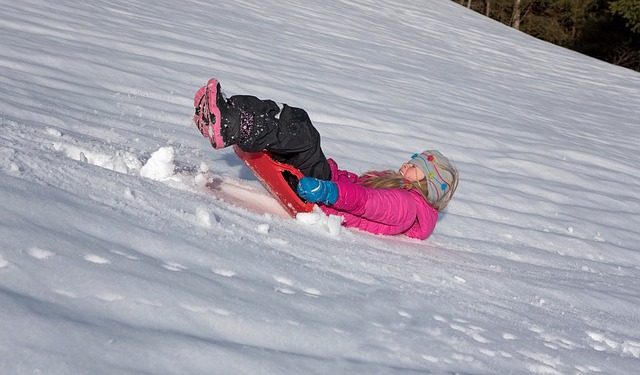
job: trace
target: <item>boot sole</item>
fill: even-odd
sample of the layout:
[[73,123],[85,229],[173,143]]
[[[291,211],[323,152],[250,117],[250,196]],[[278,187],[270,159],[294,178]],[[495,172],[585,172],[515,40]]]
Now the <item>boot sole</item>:
[[213,78],[208,81],[205,92],[205,109],[215,117],[215,121],[209,124],[209,136],[215,149],[219,149],[225,147],[223,139],[221,135],[221,114],[216,102],[220,85],[217,79]]

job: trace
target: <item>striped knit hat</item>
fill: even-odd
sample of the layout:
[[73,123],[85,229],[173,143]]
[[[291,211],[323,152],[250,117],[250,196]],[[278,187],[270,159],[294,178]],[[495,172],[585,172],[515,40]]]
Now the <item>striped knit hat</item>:
[[454,176],[448,171],[441,167],[446,166],[451,167],[450,161],[439,152],[434,150],[426,150],[419,154],[414,154],[408,163],[416,166],[423,172],[426,178],[428,186],[428,200],[430,204],[435,206],[449,192],[454,181]]

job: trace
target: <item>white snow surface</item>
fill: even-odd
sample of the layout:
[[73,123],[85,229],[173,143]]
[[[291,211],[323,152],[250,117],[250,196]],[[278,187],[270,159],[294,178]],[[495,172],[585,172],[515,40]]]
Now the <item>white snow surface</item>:
[[[345,0],[85,1],[0,0],[0,374],[640,374],[640,75],[537,40],[474,13],[450,0]],[[461,178],[458,190],[429,240],[379,236],[339,227],[339,220],[313,212],[297,220],[286,217],[231,149],[214,151],[192,123],[193,93],[211,77],[218,77],[227,95],[250,94],[305,108],[322,134],[325,153],[353,172],[398,167],[417,151],[436,148],[456,161]]]

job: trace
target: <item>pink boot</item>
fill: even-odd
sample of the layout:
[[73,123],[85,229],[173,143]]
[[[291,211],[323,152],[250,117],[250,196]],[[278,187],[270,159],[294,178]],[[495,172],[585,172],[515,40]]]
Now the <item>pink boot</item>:
[[194,122],[204,137],[208,138],[215,149],[223,148],[233,144],[238,143],[240,136],[240,114],[238,110],[230,106],[225,100],[220,89],[220,83],[214,77],[208,81],[207,85],[200,88],[197,92],[194,98],[194,105],[195,109]]

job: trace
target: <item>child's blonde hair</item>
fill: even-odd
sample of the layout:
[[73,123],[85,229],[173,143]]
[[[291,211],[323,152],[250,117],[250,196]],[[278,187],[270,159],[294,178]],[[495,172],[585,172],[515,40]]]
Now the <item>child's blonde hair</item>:
[[[410,162],[418,166],[425,173],[425,178],[418,181],[410,181],[405,179],[401,174],[394,170],[378,171],[369,171],[362,175],[362,185],[373,188],[382,189],[407,189],[405,190],[417,189],[421,194],[427,203],[435,209],[441,211],[448,205],[457,188],[459,177],[459,173],[453,164],[446,158],[436,151],[426,151],[422,153],[414,155]],[[434,184],[434,171],[427,168],[435,169],[438,175],[445,182]],[[438,185],[438,190],[434,190],[434,185]],[[426,164],[429,166],[424,168],[421,164]],[[427,157],[434,154],[437,157]]]

